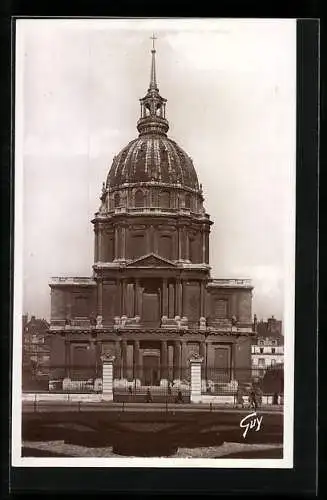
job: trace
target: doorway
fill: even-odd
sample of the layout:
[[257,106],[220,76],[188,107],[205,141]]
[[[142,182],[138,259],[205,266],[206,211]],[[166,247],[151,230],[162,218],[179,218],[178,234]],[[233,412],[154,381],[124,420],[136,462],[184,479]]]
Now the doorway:
[[144,385],[149,386],[156,386],[160,385],[160,358],[157,356],[151,355],[143,356],[143,375]]
[[146,324],[149,327],[157,327],[160,323],[160,300],[158,292],[154,293],[149,293],[143,292],[142,309],[142,323]]
[[215,352],[214,363],[217,378],[219,382],[228,382],[231,376],[230,371],[231,367],[230,360],[230,351],[229,347],[219,347],[215,348]]

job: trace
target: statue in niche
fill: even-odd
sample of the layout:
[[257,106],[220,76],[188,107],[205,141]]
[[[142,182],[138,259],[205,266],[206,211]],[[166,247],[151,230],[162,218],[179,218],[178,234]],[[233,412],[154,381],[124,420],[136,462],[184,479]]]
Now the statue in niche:
[[199,323],[200,321],[200,329],[205,329],[206,327],[206,319],[205,317],[201,317]]
[[103,182],[102,185],[102,189],[100,198],[103,203],[105,200],[107,190],[106,189],[105,182]]

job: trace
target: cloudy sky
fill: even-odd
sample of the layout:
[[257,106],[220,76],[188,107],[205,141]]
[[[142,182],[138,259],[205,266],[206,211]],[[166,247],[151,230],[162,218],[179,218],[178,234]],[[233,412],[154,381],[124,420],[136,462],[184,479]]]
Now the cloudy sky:
[[129,141],[137,136],[136,122],[139,117],[139,98],[144,96],[149,84],[151,40],[153,30],[157,37],[157,77],[161,95],[168,99],[167,114],[170,124],[169,135],[181,145],[193,159],[206,199],[206,208],[214,222],[211,235],[210,257],[213,277],[252,277],[254,285],[253,312],[264,318],[273,315],[283,318],[285,287],[293,286],[286,280],[293,263],[295,164],[295,85],[296,57],[295,20],[45,20],[18,20],[16,60],[16,177],[16,185],[22,185],[22,199],[16,214],[16,230],[22,230],[23,311],[49,319],[50,309],[49,277],[62,275],[89,276],[93,260],[93,227],[90,220],[99,207],[99,195],[113,158]]

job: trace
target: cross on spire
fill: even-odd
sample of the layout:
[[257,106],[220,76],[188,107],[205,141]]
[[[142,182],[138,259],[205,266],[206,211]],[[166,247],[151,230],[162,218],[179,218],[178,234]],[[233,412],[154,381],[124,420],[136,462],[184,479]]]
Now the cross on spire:
[[152,55],[151,70],[150,82],[150,86],[149,89],[154,90],[158,90],[156,80],[156,71],[155,56],[156,52],[155,47],[155,41],[157,38],[153,32],[152,38],[151,36],[150,38],[153,43],[153,47],[151,51]]
[[157,38],[154,33],[153,33],[152,37],[149,38],[152,40],[153,44],[152,50],[155,50],[155,41]]

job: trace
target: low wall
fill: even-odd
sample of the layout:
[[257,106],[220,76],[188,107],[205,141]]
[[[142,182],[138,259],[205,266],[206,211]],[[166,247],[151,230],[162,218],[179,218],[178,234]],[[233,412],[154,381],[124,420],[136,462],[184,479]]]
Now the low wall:
[[193,398],[193,402],[198,403],[204,403],[208,404],[212,403],[221,404],[234,404],[236,400],[233,395],[201,395],[194,399]]
[[22,393],[22,401],[82,401],[88,401],[93,402],[102,401],[102,394],[96,394],[62,393]]

